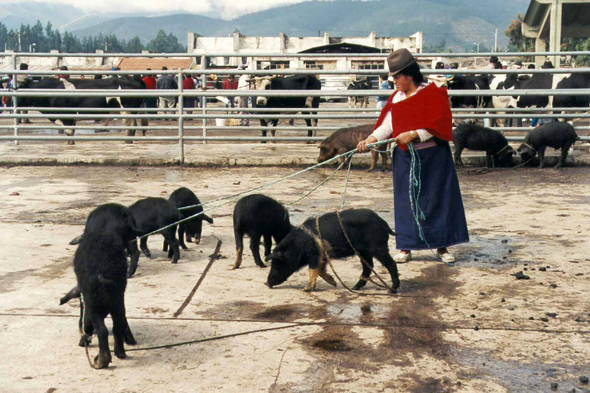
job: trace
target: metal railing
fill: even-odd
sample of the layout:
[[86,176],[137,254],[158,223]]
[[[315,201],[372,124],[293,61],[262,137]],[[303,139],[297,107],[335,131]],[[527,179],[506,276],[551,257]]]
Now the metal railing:
[[[184,141],[191,141],[301,141],[320,141],[322,137],[283,136],[279,137],[231,136],[209,136],[208,131],[241,130],[252,131],[252,127],[211,125],[206,121],[214,119],[248,119],[252,120],[311,119],[376,120],[379,111],[371,108],[319,108],[302,110],[316,114],[295,114],[303,111],[298,108],[281,108],[280,112],[272,108],[217,108],[208,106],[208,98],[222,97],[317,97],[328,98],[389,96],[392,91],[376,90],[294,90],[272,91],[232,90],[184,90],[180,82],[177,90],[85,90],[1,89],[0,95],[12,98],[13,107],[0,108],[0,119],[12,119],[14,124],[4,127],[14,131],[13,135],[0,135],[0,140],[15,141],[36,141],[40,140],[81,141],[88,138],[76,136],[20,135],[19,131],[46,130],[155,130],[178,131],[178,136],[125,137],[121,136],[93,136],[92,141],[177,141],[180,151],[180,162],[184,162]],[[245,73],[255,76],[284,75],[327,75],[376,76],[384,70],[298,70],[292,69],[260,70],[214,69],[131,71],[24,71],[16,70],[16,58],[20,56],[33,57],[114,57],[114,54],[10,54],[14,68],[7,74],[34,76],[76,75],[86,76],[99,73],[106,76],[173,74],[182,82],[184,75],[201,75],[201,86],[207,86],[210,75],[241,75]],[[48,97],[160,97],[175,98],[178,102],[177,108],[108,108],[113,114],[104,114],[105,108],[68,108],[18,107],[18,97]],[[488,108],[452,108],[454,119],[490,119],[531,117],[542,118],[585,119],[590,117],[589,113],[575,114],[571,112],[588,111],[588,108],[510,108],[507,115],[506,109]],[[136,126],[105,126],[21,125],[19,120],[26,119],[73,119],[77,120],[102,119],[146,119],[151,120],[174,119],[178,125]],[[537,96],[590,95],[590,89],[577,89],[557,90],[539,89],[535,90],[449,90],[449,97],[459,96],[470,97],[532,95]],[[516,70],[510,69],[440,70],[422,69],[424,75],[537,74],[590,73],[590,68],[570,69],[536,69]],[[564,55],[590,55],[590,52],[541,52],[543,53],[416,54],[415,57],[485,57],[493,55],[505,57]],[[202,57],[202,64],[207,64],[207,57],[243,57],[243,54],[196,54],[119,54],[118,57]],[[251,54],[255,57],[374,57],[378,54]],[[275,127],[256,127],[257,130],[277,130],[295,132],[314,130],[336,130],[342,126],[279,126]],[[197,98],[201,108],[185,107],[185,98]],[[529,127],[492,127],[504,131],[527,131]],[[185,131],[201,130],[201,136],[186,135]],[[42,111],[43,114],[20,114],[19,111]],[[186,121],[201,120],[201,125],[192,125]],[[523,140],[518,136],[509,136],[510,140]],[[557,115],[549,112],[558,111],[569,112]],[[578,130],[590,130],[590,127],[577,127]],[[133,114],[123,114],[119,112],[129,112]]]

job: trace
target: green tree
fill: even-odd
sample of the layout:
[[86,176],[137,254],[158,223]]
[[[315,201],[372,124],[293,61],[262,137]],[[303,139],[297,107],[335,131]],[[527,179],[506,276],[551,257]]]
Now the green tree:
[[144,51],[144,46],[141,42],[140,38],[137,35],[127,42],[127,43],[125,47],[124,52],[129,53],[141,53],[143,49]]
[[161,29],[157,33],[156,37],[149,42],[146,47],[147,50],[153,53],[173,53],[186,52],[186,47],[180,44],[177,37],[171,33],[168,35],[166,35],[165,31]]
[[509,51],[523,52],[534,51],[534,39],[525,37],[522,34],[522,23],[524,18],[523,14],[517,13],[517,20],[512,19],[509,26],[504,32],[505,36],[509,38],[509,42],[508,47]]

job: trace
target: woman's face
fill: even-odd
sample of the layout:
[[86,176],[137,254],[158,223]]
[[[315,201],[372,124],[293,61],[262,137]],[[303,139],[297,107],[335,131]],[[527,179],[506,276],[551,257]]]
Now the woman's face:
[[409,76],[401,74],[397,74],[393,76],[394,83],[397,91],[407,92],[411,90],[414,86],[414,84],[413,79]]

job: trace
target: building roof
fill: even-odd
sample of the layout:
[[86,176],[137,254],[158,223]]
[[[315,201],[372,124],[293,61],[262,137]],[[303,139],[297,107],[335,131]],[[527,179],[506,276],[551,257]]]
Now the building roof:
[[190,58],[175,59],[173,58],[139,58],[135,57],[133,58],[123,58],[117,67],[121,70],[145,70],[150,67],[153,70],[161,70],[165,65],[169,70],[182,69],[189,69],[194,59]]
[[332,44],[327,45],[319,46],[307,49],[299,52],[300,53],[381,53],[381,50],[377,48],[363,45],[344,42]]
[[550,15],[552,6],[558,3],[562,4],[561,34],[561,38],[586,38],[590,36],[590,25],[587,20],[590,20],[590,0],[531,0],[523,20],[522,31],[524,36],[531,38],[547,38],[549,34],[551,25],[551,19]]

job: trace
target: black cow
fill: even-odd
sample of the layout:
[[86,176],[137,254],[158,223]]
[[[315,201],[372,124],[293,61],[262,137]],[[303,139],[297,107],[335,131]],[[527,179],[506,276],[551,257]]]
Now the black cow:
[[[321,83],[314,75],[300,75],[289,77],[267,77],[256,80],[256,90],[321,90]],[[301,96],[297,97],[257,97],[256,104],[259,107],[274,108],[301,108],[304,115],[310,114],[314,115],[318,113],[309,110],[319,108],[320,97],[310,97]],[[309,138],[314,134],[311,128],[311,119],[304,119],[309,128],[308,133]],[[266,119],[260,119],[261,127],[267,127],[268,123]],[[271,119],[270,123],[272,127],[276,127],[279,119]],[[262,136],[266,137],[267,133],[266,130],[262,130]],[[271,130],[272,137],[275,137],[275,130]],[[314,119],[314,126],[317,126],[317,119]],[[308,108],[308,110],[303,109]]]
[[[104,114],[110,113],[108,108],[138,108],[142,106],[143,97],[62,97],[48,96],[46,97],[21,97],[18,101],[19,106],[30,107],[73,108],[105,108]],[[45,89],[68,90],[100,89],[109,90],[126,90],[130,89],[137,90],[146,89],[145,83],[140,79],[123,76],[122,77],[102,79],[67,79],[46,78],[36,81],[26,80],[19,89]],[[65,126],[76,126],[76,119],[63,119],[51,120]],[[137,127],[137,121],[133,119],[125,119],[124,125]],[[66,135],[74,136],[75,130],[66,128]],[[126,136],[135,136],[136,129],[129,129]],[[141,119],[141,125],[145,127],[148,123],[147,119]],[[54,114],[56,112],[45,112],[41,113]],[[144,137],[147,131],[142,130]],[[74,144],[74,140],[67,143]]]
[[[449,90],[489,90],[488,75],[476,75],[474,76],[455,76],[446,81],[446,85]],[[488,107],[492,97],[486,96],[450,96],[451,106],[454,108],[483,108]]]
[[[365,107],[367,108],[369,100],[369,96],[358,96],[360,97],[353,96],[349,96],[348,99],[349,108],[356,108],[356,104],[359,103],[361,108]],[[371,86],[368,80],[364,79],[359,81],[354,80],[349,83],[347,90],[370,90]]]

